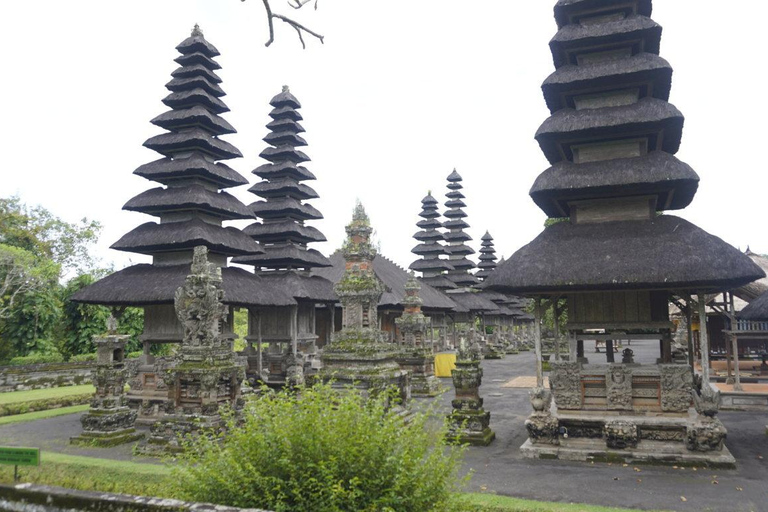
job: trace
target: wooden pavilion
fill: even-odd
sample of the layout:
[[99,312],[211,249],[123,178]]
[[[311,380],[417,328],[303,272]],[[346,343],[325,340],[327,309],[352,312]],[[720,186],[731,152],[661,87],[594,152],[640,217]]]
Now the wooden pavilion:
[[[735,461],[724,445],[726,430],[716,417],[720,397],[709,381],[707,330],[702,330],[702,372],[694,380],[691,367],[673,362],[668,304],[671,298],[719,293],[764,277],[763,271],[739,251],[687,221],[662,212],[685,208],[694,197],[699,179],[693,170],[675,157],[682,137],[683,115],[668,102],[673,69],[659,54],[662,28],[651,19],[651,0],[558,0],[554,9],[558,30],[550,44],[556,70],[541,87],[551,115],[540,127],[535,136],[551,166],[537,178],[529,195],[550,218],[567,218],[550,226],[501,265],[483,284],[493,290],[534,298],[537,387],[530,394],[534,412],[526,423],[530,439],[521,447],[526,456],[577,459],[611,458],[652,461],[657,460],[732,465]],[[541,362],[541,299],[567,298],[570,360],[552,363],[551,389],[544,389]],[[584,339],[603,339],[608,346],[619,337],[657,339],[660,349],[658,364],[642,365],[626,362],[589,363],[583,354]],[[705,323],[704,300],[698,300],[700,316]]]

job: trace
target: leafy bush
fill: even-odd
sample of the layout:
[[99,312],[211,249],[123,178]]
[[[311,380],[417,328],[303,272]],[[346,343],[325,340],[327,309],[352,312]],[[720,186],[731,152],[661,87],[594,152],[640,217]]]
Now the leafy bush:
[[367,399],[358,391],[349,389],[341,392],[326,384],[277,393],[267,391],[247,404],[242,419],[228,418],[227,436],[213,435],[187,439],[184,452],[174,468],[175,494],[178,498],[244,507],[257,507],[277,511],[413,511],[446,510],[455,486],[463,448],[445,445],[445,427],[440,428],[431,413],[415,413],[406,424],[395,410],[386,408],[389,398],[384,392],[376,399]]
[[96,361],[97,356],[95,352],[94,353],[80,354],[73,356],[68,360],[71,362],[85,362]]
[[60,363],[64,362],[64,357],[60,354],[55,353],[51,354],[31,354],[27,356],[14,357],[4,364],[12,366],[19,366],[49,363]]

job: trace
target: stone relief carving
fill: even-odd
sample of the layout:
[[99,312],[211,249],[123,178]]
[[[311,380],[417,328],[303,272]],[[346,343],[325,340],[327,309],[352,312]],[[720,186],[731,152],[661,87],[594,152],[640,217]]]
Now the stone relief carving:
[[576,362],[551,362],[550,384],[557,407],[561,409],[579,409],[583,406],[581,390],[580,369],[580,363]]
[[637,425],[630,421],[626,420],[611,420],[606,422],[603,428],[603,433],[606,440],[606,444],[608,448],[619,449],[633,448],[637,447],[638,441],[638,430]]
[[661,387],[661,406],[663,411],[670,412],[685,412],[690,408],[692,400],[692,390],[693,382],[690,370],[687,366],[677,365],[660,365]]
[[632,410],[632,370],[623,364],[610,365],[606,373],[606,395],[607,405],[609,409],[618,410]]
[[688,450],[701,452],[718,451],[722,450],[723,445],[727,435],[727,430],[719,420],[714,418],[707,418],[701,423],[689,426],[686,433],[686,446]]

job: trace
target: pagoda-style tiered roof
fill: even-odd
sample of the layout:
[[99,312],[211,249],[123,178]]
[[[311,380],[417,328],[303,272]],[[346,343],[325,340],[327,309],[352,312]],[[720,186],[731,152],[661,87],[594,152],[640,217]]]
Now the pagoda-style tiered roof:
[[237,229],[221,227],[222,220],[243,219],[251,217],[244,205],[233,196],[219,190],[241,184],[242,178],[225,165],[215,162],[242,156],[238,149],[218,137],[235,131],[233,127],[218,115],[229,110],[220,98],[225,95],[213,70],[221,68],[213,59],[219,55],[218,50],[204,39],[202,32],[196,26],[191,36],[176,47],[182,56],[175,59],[181,66],[167,86],[171,92],[163,101],[171,110],[153,119],[152,124],[169,131],[150,138],[143,144],[166,157],[136,169],[136,174],[167,186],[149,190],[129,200],[124,209],[149,214],[160,218],[160,223],[150,222],[141,225],[112,245],[114,249],[153,255],[163,252],[187,252],[191,263],[192,248],[196,245],[205,245],[213,255],[231,256],[260,252],[260,247]]
[[497,265],[496,260],[495,250],[492,237],[488,231],[481,238],[481,246],[478,266],[479,270],[475,273],[475,277],[484,280],[494,271]]
[[437,200],[429,193],[422,200],[422,210],[419,215],[423,219],[416,223],[420,230],[413,236],[420,243],[410,251],[421,257],[409,265],[410,270],[421,272],[424,280],[432,281],[432,285],[438,288],[455,288],[456,284],[444,277],[444,272],[455,268],[440,256],[447,256],[447,248],[443,245],[444,235],[440,230],[442,224],[439,219],[441,215],[438,211]]
[[272,98],[270,104],[273,108],[269,115],[273,119],[266,127],[271,131],[262,139],[270,145],[259,155],[270,163],[260,166],[252,172],[264,180],[248,189],[263,200],[252,203],[249,207],[252,213],[264,222],[251,224],[243,231],[264,246],[264,254],[236,258],[234,262],[254,265],[257,269],[274,270],[312,269],[318,267],[330,266],[329,259],[316,250],[307,248],[307,243],[325,241],[325,236],[315,228],[305,225],[306,221],[322,219],[322,213],[304,201],[318,197],[317,193],[301,181],[312,180],[316,177],[300,164],[309,161],[309,156],[296,148],[308,145],[306,141],[300,134],[306,130],[298,123],[303,119],[298,110],[302,105],[285,85],[281,93]]
[[454,269],[448,271],[446,277],[460,287],[471,286],[477,283],[478,279],[468,272],[476,266],[467,256],[476,252],[464,243],[472,239],[464,230],[470,226],[464,219],[468,215],[461,209],[467,205],[462,201],[465,197],[461,191],[463,187],[461,183],[462,179],[458,172],[454,169],[447,179],[448,183],[447,187],[449,191],[446,195],[448,200],[444,205],[449,209],[443,214],[447,219],[442,225],[447,231],[444,237],[448,245],[446,249],[449,255],[448,262]]
[[484,286],[504,292],[529,294],[608,290],[677,290],[720,291],[741,286],[764,275],[751,260],[729,245],[685,220],[659,212],[685,208],[695,196],[699,179],[693,170],[674,156],[680,146],[684,116],[669,102],[672,68],[659,54],[662,28],[651,19],[651,0],[559,0],[554,10],[559,30],[550,44],[556,70],[541,86],[551,115],[539,128],[535,138],[552,166],[538,177],[529,194],[548,217],[569,217],[569,222],[554,223],[500,266],[487,279]]
[[[141,166],[133,172],[139,176],[163,185],[143,192],[127,202],[124,209],[158,217],[160,221],[141,224],[112,245],[114,249],[154,256],[153,263],[135,265],[114,273],[77,293],[73,299],[79,302],[131,306],[149,306],[173,303],[175,293],[189,273],[194,247],[207,246],[211,262],[226,267],[227,257],[263,252],[257,242],[237,228],[222,226],[222,221],[254,217],[248,208],[224,189],[246,184],[247,180],[227,165],[218,161],[241,156],[239,150],[219,137],[236,131],[220,114],[229,110],[222,100],[221,80],[215,72],[220,67],[213,59],[220,54],[196,26],[191,35],[176,47],[181,54],[176,60],[180,65],[166,86],[171,93],[162,101],[170,110],[153,119],[151,123],[169,132],[149,138],[144,146],[158,151],[162,158]],[[224,302],[239,306],[296,304],[292,297],[251,273],[234,268],[222,268]]]

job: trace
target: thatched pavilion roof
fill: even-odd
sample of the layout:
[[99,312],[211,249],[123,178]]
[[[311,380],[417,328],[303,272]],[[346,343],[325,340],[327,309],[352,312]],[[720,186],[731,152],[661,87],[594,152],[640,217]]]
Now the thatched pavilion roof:
[[721,240],[681,218],[664,215],[648,221],[622,221],[593,224],[573,224],[564,221],[548,227],[535,239],[498,266],[481,287],[506,293],[525,294],[579,292],[597,290],[657,289],[665,290],[684,289],[716,292],[738,287],[765,276],[764,272],[744,254]]
[[[131,266],[116,272],[77,292],[71,299],[75,302],[98,304],[108,306],[145,306],[161,304],[173,304],[176,290],[181,287],[190,271],[190,265],[157,266],[146,264],[140,264]],[[222,268],[222,285],[224,292],[224,303],[236,306],[287,306],[296,304],[294,299],[280,287],[249,272],[235,267]]]

